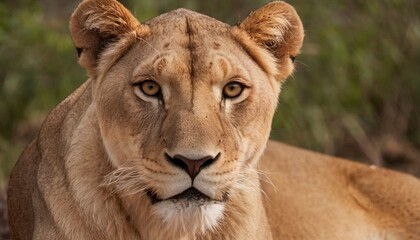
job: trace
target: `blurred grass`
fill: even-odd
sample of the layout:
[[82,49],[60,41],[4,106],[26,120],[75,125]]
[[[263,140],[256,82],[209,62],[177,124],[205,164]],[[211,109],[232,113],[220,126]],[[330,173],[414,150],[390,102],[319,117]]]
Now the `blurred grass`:
[[16,2],[0,2],[0,117],[0,186],[4,184],[4,179],[8,175],[18,156],[29,140],[35,136],[41,120],[49,110],[74,89],[85,79],[85,74],[77,64],[76,55],[64,21],[59,28],[54,28],[45,24],[42,12],[39,5],[34,1],[25,1],[16,6]]
[[[419,66],[420,60],[420,5],[417,0],[406,0],[346,1],[332,0],[312,1],[297,0],[288,2],[294,5],[303,20],[306,30],[306,37],[302,53],[297,60],[297,71],[284,86],[280,99],[280,104],[273,123],[272,138],[326,153],[387,165],[388,159],[409,165],[397,168],[416,174],[420,173],[419,161],[398,157],[390,158],[384,154],[388,149],[388,139],[396,139],[413,152],[412,158],[416,158],[420,144],[420,114],[419,110],[420,96]],[[45,1],[24,0],[18,1],[4,0],[0,4],[0,188],[4,183],[13,165],[23,148],[36,134],[45,114],[86,79],[84,71],[78,66],[75,52],[67,28],[69,11],[65,18],[48,18],[51,8],[45,7]],[[162,0],[124,0],[125,4],[143,21],[162,13],[179,7],[190,8],[233,24],[246,17],[248,12],[269,1],[234,0],[224,1]]]
[[420,61],[420,4],[414,0],[350,1],[325,0],[321,2],[296,1],[292,2],[300,13],[306,29],[305,43],[295,77],[285,85],[278,111],[273,124],[272,137],[297,145],[336,155],[374,163],[419,175],[420,171],[420,157],[418,149],[420,148],[420,82],[418,65]]

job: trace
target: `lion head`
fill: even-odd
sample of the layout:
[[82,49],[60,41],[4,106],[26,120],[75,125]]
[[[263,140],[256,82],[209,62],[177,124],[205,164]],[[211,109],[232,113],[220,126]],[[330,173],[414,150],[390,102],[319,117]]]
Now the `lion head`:
[[157,17],[145,23],[140,23],[120,4],[113,0],[87,0],[80,4],[71,19],[71,34],[79,54],[79,63],[87,70],[92,82],[92,97],[94,117],[97,123],[104,152],[112,165],[113,171],[104,177],[104,186],[112,189],[119,196],[133,223],[152,229],[158,226],[161,232],[185,234],[201,234],[215,230],[226,221],[240,220],[240,212],[246,212],[260,194],[256,165],[268,140],[272,118],[275,110],[282,81],[293,72],[293,59],[298,54],[303,38],[303,28],[299,17],[291,6],[283,2],[273,2],[252,13],[238,25],[231,26],[206,16],[184,9],[175,10]]

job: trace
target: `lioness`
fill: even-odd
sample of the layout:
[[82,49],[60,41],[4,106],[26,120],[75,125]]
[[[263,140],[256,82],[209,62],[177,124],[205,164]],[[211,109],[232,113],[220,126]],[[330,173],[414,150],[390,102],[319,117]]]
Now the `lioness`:
[[294,8],[283,2],[273,2],[252,13],[237,26],[230,26],[208,17],[183,9],[173,11],[141,24],[120,4],[113,0],[88,0],[81,3],[71,18],[71,33],[82,64],[90,78],[52,111],[45,121],[37,139],[30,144],[18,161],[10,180],[8,206],[14,239],[241,239],[343,239],[347,240],[376,239],[420,239],[420,181],[407,175],[350,162],[271,142],[266,146],[281,84],[293,70],[293,59],[298,53],[303,41],[303,26]]

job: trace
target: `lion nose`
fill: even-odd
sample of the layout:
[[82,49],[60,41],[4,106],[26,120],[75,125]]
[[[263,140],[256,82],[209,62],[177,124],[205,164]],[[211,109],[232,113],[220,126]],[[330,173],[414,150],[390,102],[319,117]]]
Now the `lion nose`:
[[199,159],[190,159],[182,155],[175,155],[171,157],[167,154],[165,154],[168,161],[174,165],[184,170],[188,173],[192,180],[196,177],[201,170],[211,165],[219,158],[220,154],[219,152],[215,157],[211,156],[207,156]]

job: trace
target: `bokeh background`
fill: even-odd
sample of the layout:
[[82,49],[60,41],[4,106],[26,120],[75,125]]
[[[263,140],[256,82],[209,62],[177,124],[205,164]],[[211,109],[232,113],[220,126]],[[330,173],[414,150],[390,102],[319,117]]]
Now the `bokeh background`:
[[[284,85],[274,123],[271,138],[295,145],[338,156],[391,168],[420,176],[420,5],[418,0],[354,0],[350,1],[334,0],[289,0],[300,14],[306,30],[306,36],[302,53],[297,59],[297,71]],[[21,151],[36,135],[45,116],[52,108],[86,79],[85,71],[77,65],[77,59],[68,30],[68,23],[71,12],[78,4],[78,0],[1,0],[0,5],[0,239],[8,239],[4,202],[8,176]],[[181,7],[192,9],[235,25],[250,12],[270,1],[262,0],[219,0],[209,1],[187,0],[122,0],[124,4],[143,22],[161,13]]]

